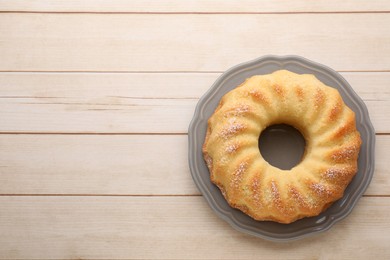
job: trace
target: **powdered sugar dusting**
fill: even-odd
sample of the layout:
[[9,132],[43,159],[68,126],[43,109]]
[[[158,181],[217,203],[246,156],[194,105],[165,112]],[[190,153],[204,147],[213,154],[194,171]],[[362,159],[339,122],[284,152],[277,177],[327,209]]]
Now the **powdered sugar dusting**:
[[241,104],[235,108],[234,111],[237,116],[239,116],[248,112],[249,110],[250,112],[250,106],[246,104]]
[[237,106],[225,112],[223,116],[226,118],[236,117],[240,117],[248,113],[251,109],[249,105],[245,104],[238,104]]
[[315,94],[314,95],[314,105],[315,109],[318,109],[322,104],[324,100],[325,96],[323,92],[320,88],[317,88],[317,90]]
[[225,140],[239,132],[244,129],[245,129],[245,125],[241,123],[237,122],[238,121],[234,118],[230,118],[228,121],[228,125],[220,132],[220,136]]
[[253,200],[257,206],[258,207],[262,207],[262,204],[260,198],[259,191],[260,193],[258,179],[256,178],[255,177],[252,181],[251,185],[252,195]]
[[239,145],[236,143],[234,143],[226,147],[225,151],[230,154],[235,152],[239,149]]
[[291,196],[296,203],[301,207],[303,207],[307,208],[307,207],[311,208],[312,206],[309,204],[307,202],[300,192],[295,188],[290,186],[289,187],[289,191],[291,195]]
[[342,106],[341,102],[339,101],[335,104],[334,104],[330,112],[329,119],[332,121],[336,119],[340,114]]
[[246,171],[248,167],[248,163],[245,161],[243,162],[241,162],[238,167],[234,173],[234,176],[242,176],[242,174]]
[[279,192],[277,186],[274,181],[271,181],[271,189],[272,195],[274,198],[279,197]]
[[272,202],[276,207],[278,210],[283,211],[284,211],[280,197],[280,195],[277,184],[276,183],[273,179],[271,182],[271,188]]
[[332,159],[337,162],[341,161],[354,159],[357,156],[359,147],[355,145],[352,146],[344,148],[343,149],[332,154]]
[[212,159],[209,155],[205,155],[205,160],[207,165],[210,170],[211,170],[213,166],[213,160]]
[[312,183],[310,186],[310,187],[318,196],[325,197],[323,196],[328,197],[332,195],[332,192],[323,185],[319,183]]
[[349,171],[347,167],[338,168],[332,167],[334,168],[330,168],[325,171],[324,176],[328,179],[333,180],[341,178],[345,176],[349,173]]
[[338,178],[340,174],[339,175],[340,171],[338,169],[334,168],[330,168],[325,172],[325,176],[330,179],[334,179]]
[[268,103],[268,101],[266,97],[265,98],[264,94],[257,90],[253,89],[249,91],[249,94],[256,100],[262,103]]
[[222,156],[219,160],[219,164],[224,165],[228,164],[229,162],[229,160],[226,156]]
[[278,86],[277,84],[273,86],[274,89],[279,96],[283,97],[285,93],[284,94],[284,90],[279,84]]
[[301,103],[304,99],[304,93],[301,87],[297,86],[295,89],[295,92],[298,97],[299,101],[301,101]]
[[238,167],[234,172],[233,174],[233,178],[231,184],[232,187],[238,188],[242,180],[243,175],[247,169],[248,168],[248,164],[245,160],[244,162],[241,162]]

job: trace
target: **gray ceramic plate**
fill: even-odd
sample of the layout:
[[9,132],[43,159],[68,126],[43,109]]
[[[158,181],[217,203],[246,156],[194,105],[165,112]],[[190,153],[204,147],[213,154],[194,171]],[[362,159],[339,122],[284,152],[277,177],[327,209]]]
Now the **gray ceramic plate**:
[[[189,144],[189,165],[193,180],[215,213],[239,231],[269,240],[276,241],[288,241],[305,237],[327,230],[338,221],[344,219],[351,211],[368,186],[372,178],[374,170],[374,158],[375,132],[370,120],[366,106],[343,77],[333,70],[325,66],[297,56],[265,56],[255,60],[237,65],[222,74],[198,103],[188,132]],[[271,222],[262,222],[254,220],[240,211],[232,208],[227,204],[220,191],[209,179],[209,172],[202,155],[202,147],[205,137],[208,119],[214,111],[222,96],[237,86],[247,78],[253,75],[262,74],[268,74],[280,69],[286,69],[301,74],[313,74],[320,80],[327,85],[338,89],[345,102],[356,114],[357,127],[363,140],[358,162],[359,170],[353,180],[347,188],[344,197],[336,202],[318,217],[305,218],[288,225]]]

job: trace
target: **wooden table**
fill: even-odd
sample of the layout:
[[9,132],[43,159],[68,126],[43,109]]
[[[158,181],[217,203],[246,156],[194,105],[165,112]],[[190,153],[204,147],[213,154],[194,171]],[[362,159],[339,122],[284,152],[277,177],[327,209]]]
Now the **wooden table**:
[[[150,2],[145,0],[127,1],[58,0],[12,1],[0,0],[0,259],[61,259],[65,258],[120,259],[202,258],[251,259],[255,258],[304,259],[390,259],[390,119],[390,0],[358,1],[347,0],[295,1],[188,1]],[[341,73],[365,101],[377,133],[376,170],[372,183],[350,216],[326,232],[312,238],[288,243],[273,243],[237,232],[214,214],[196,188],[190,176],[187,159],[187,130],[197,101],[223,71],[234,65],[267,54],[295,54],[328,65]]]

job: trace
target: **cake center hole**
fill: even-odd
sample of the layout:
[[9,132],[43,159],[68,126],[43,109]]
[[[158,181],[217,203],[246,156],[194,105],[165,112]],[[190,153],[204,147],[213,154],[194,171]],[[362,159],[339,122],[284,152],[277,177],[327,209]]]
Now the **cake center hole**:
[[259,149],[261,154],[266,161],[272,165],[283,170],[290,170],[295,166],[300,163],[304,154],[306,145],[305,140],[302,134],[295,128],[289,125],[283,124],[278,124],[267,127],[261,134],[259,138]]

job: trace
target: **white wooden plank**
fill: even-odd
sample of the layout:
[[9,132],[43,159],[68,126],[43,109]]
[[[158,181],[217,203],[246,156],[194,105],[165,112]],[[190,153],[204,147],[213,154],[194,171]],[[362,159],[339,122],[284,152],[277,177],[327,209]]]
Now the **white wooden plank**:
[[133,99],[112,97],[101,101],[97,99],[95,101],[82,99],[62,100],[64,99],[36,99],[22,98],[1,100],[0,107],[0,116],[2,120],[1,128],[2,132],[55,133],[186,133],[197,101],[196,99]]
[[0,70],[5,71],[222,71],[236,64],[268,54],[275,54],[279,55],[292,54],[300,55],[327,65],[337,70],[390,70],[390,17],[387,13],[369,14],[281,14],[247,15],[241,14],[233,15],[159,14],[153,15],[139,14],[55,14],[1,13],[0,18]]
[[[0,115],[2,119],[1,132],[10,133],[111,133],[187,133],[188,126],[192,118],[195,107],[198,100],[194,99],[135,99],[109,98],[102,102],[92,103],[90,101],[73,99],[69,101],[63,101],[59,99],[43,99],[13,98],[5,100],[1,99]],[[390,120],[388,116],[390,109],[389,100],[379,101],[366,100],[366,104],[370,112],[370,116],[377,133],[390,133]]]
[[190,176],[188,164],[187,136],[123,135],[0,135],[0,187],[0,194],[109,194],[154,195],[199,194]]
[[[179,98],[183,99],[190,98],[199,98],[208,90],[222,73],[27,73],[23,72],[15,73],[10,73],[4,72],[0,74],[0,98],[9,97],[20,97],[33,98],[37,97],[48,98],[74,98],[78,97],[87,98],[121,97],[136,98]],[[346,79],[361,98],[368,100],[390,99],[389,87],[390,77],[390,72],[339,72]]]
[[178,0],[164,1],[157,1],[135,0],[130,1],[122,0],[106,1],[108,0],[58,0],[54,1],[44,0],[27,1],[23,0],[16,0],[10,1],[4,0],[0,0],[0,7],[2,11],[66,12],[164,12],[198,12],[205,13],[214,12],[218,13],[223,12],[303,12],[341,12],[382,11],[386,11],[390,10],[390,5],[388,1],[384,0],[359,1],[353,0],[338,1],[336,0],[323,0],[313,1],[297,0],[293,1],[283,0],[276,0],[272,1],[262,0],[244,0],[240,1],[234,0],[217,1],[203,0],[196,0],[182,1]]
[[[188,165],[187,136],[123,135],[0,135],[0,194],[82,194],[91,195],[95,194],[106,195],[200,195],[192,180]],[[376,168],[374,177],[365,195],[390,195],[390,163],[387,159],[390,148],[390,136],[377,136],[376,155]]]
[[349,217],[323,234],[304,240],[285,243],[269,242],[237,232],[214,214],[202,197],[0,197],[0,229],[2,236],[0,236],[0,255],[2,259],[156,259],[222,259],[251,259],[259,257],[267,259],[301,259],[305,258],[322,259],[365,259],[369,258],[386,259],[390,258],[388,247],[390,240],[390,223],[388,217],[390,209],[390,198],[362,198]]
[[[186,133],[199,97],[203,95],[220,74],[198,73],[151,74],[147,73],[136,74],[128,73],[123,74],[75,73],[0,73],[0,117],[3,121],[0,125],[0,132],[85,133]],[[375,128],[378,133],[390,133],[390,118],[386,115],[390,114],[390,94],[388,90],[388,83],[390,79],[390,73],[343,73],[357,92],[365,101]]]
[[[33,98],[37,97],[48,98],[56,98],[73,99],[77,98],[96,99],[119,98],[129,98],[164,99],[168,98],[177,99],[197,99],[205,93],[211,86],[221,73],[22,73],[8,73],[4,72],[0,74],[0,98],[13,97],[20,97]],[[382,91],[386,89],[387,83],[390,79],[390,73],[380,73],[376,88],[373,92]],[[359,85],[365,85],[359,82],[364,79],[367,74],[356,73],[359,75],[357,80]]]

